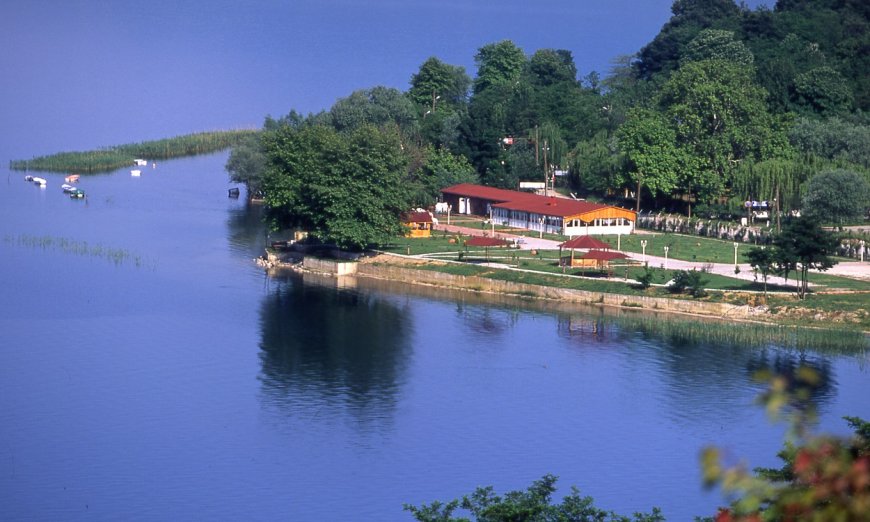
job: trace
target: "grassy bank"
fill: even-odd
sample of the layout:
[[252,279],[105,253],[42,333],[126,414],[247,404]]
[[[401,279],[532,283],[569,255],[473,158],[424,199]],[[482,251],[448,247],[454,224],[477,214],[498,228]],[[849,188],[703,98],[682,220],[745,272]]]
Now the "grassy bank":
[[[417,265],[416,268],[443,272],[458,275],[472,275],[486,278],[559,288],[564,288],[630,296],[662,297],[671,299],[692,300],[690,296],[683,294],[673,294],[661,286],[673,277],[674,271],[653,267],[653,287],[644,289],[636,282],[645,270],[639,265],[615,264],[609,272],[603,273],[576,268],[563,270],[558,264],[559,250],[538,251],[532,256],[531,251],[506,248],[466,249],[463,243],[467,236],[437,234],[431,238],[421,239],[398,238],[384,250],[400,254],[426,254],[428,258],[455,261],[449,264],[437,263]],[[769,305],[771,312],[758,318],[784,325],[797,325],[827,327],[834,325],[841,331],[870,331],[870,283],[826,274],[811,274],[811,281],[819,286],[804,300],[796,299],[793,286],[779,287],[772,284],[768,285],[769,295],[764,297],[761,277],[754,281],[707,273],[703,275],[709,295],[699,300],[710,302],[725,302],[737,305]],[[676,240],[670,245],[685,254],[691,247],[699,248],[693,243],[686,243],[687,236],[673,236]],[[718,251],[713,247],[704,250],[714,259],[728,251],[720,245]],[[515,269],[500,268],[489,263],[498,263]],[[627,238],[622,237],[622,247],[626,251]],[[730,248],[733,261],[733,244]]]
[[29,160],[15,160],[10,162],[10,169],[85,174],[106,172],[132,165],[133,159],[162,160],[212,153],[232,147],[248,136],[258,131],[252,130],[233,130],[196,133],[158,140],[114,146],[91,151],[75,152],[64,152],[46,156],[35,157]]

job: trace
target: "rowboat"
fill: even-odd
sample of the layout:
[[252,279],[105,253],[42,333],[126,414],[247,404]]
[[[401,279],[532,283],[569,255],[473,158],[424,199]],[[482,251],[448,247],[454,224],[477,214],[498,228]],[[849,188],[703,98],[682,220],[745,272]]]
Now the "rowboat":
[[79,181],[80,176],[76,174],[72,174],[65,177],[65,181],[68,183],[74,183]]
[[130,171],[132,176],[137,177],[139,177],[141,174],[141,170],[137,169],[134,169]]
[[81,199],[85,197],[85,192],[80,189],[74,187],[69,191],[69,195],[71,199]]
[[63,184],[61,187],[62,189],[65,193],[69,193],[75,190],[77,190],[76,187],[73,186],[68,184]]
[[47,183],[47,180],[43,178],[39,177],[33,177],[32,180],[33,182],[41,187],[45,187]]

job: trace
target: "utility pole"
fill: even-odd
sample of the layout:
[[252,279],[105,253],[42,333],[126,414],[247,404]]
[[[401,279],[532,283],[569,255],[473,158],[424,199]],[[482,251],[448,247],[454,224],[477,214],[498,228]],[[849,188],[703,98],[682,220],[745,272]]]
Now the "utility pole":
[[545,191],[544,195],[549,197],[549,184],[548,151],[547,142],[546,138],[543,142],[543,155],[544,171]]

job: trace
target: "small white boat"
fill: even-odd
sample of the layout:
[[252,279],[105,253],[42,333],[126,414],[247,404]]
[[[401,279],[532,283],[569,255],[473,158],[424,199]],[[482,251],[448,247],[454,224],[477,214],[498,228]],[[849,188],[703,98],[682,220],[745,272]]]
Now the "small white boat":
[[47,183],[47,180],[43,178],[39,177],[33,177],[32,181],[41,187],[45,187]]
[[68,193],[76,189],[74,186],[67,184],[63,184],[61,187],[64,192],[67,193]]
[[65,181],[68,183],[74,183],[79,181],[80,176],[76,174],[72,174],[65,177]]
[[134,165],[139,166],[147,166],[147,160],[141,159],[134,159]]
[[141,174],[141,170],[137,169],[133,169],[132,171],[131,169],[131,175],[135,177],[139,177]]
[[30,175],[26,175],[24,178],[25,181],[32,182],[34,181],[34,176]]

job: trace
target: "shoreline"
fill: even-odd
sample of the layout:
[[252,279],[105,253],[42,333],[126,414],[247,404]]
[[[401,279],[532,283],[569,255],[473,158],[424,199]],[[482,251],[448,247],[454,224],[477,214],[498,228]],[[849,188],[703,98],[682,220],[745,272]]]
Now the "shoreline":
[[[589,305],[614,309],[673,314],[680,316],[719,321],[733,321],[774,326],[825,329],[834,329],[839,325],[845,326],[843,317],[835,313],[810,310],[810,316],[800,313],[781,316],[771,312],[767,305],[755,306],[722,302],[714,302],[572,289],[500,280],[477,276],[458,275],[415,267],[422,265],[440,265],[435,261],[383,253],[352,263],[310,258],[298,252],[267,252],[266,257],[257,259],[258,264],[269,270],[288,270],[304,274],[317,274],[334,278],[339,287],[353,287],[352,278],[364,278],[437,289],[445,289],[476,294],[500,295],[527,301],[531,300],[544,301],[557,305]],[[859,326],[848,328],[870,336],[870,331]]]

